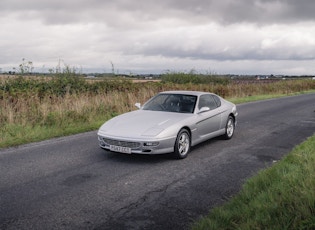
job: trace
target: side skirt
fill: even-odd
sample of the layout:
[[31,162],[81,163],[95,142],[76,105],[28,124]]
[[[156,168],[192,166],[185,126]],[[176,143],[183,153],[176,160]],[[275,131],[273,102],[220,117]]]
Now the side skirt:
[[220,136],[225,134],[225,128],[224,128],[222,129],[221,129],[212,133],[206,135],[200,136],[195,137],[197,138],[193,138],[191,142],[191,146],[194,146],[200,143],[213,138],[216,137]]

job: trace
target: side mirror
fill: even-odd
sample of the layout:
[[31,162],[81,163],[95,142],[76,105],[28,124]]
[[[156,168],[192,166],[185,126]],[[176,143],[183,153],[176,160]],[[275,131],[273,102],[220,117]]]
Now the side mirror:
[[141,107],[141,103],[135,103],[135,105],[139,110]]
[[201,113],[205,112],[210,111],[210,108],[208,107],[202,107],[199,111],[199,113]]

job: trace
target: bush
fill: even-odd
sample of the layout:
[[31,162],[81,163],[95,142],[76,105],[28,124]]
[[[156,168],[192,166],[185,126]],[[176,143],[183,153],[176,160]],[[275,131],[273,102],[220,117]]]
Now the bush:
[[226,85],[230,83],[230,79],[229,78],[225,76],[221,76],[210,74],[199,74],[194,71],[190,71],[189,73],[181,72],[176,73],[174,72],[170,72],[162,75],[161,78],[162,82],[166,83],[185,84],[189,83],[196,84],[217,84]]

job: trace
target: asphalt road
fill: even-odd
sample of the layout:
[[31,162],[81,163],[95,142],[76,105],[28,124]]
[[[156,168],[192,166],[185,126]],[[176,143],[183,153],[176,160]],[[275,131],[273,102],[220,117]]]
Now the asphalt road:
[[304,95],[238,105],[239,115],[238,124],[234,138],[228,141],[218,138],[208,141],[194,148],[185,160],[173,160],[169,155],[151,156],[128,155],[106,152],[98,147],[96,132],[90,132],[7,149],[0,149],[0,229],[152,229],[188,229],[191,224],[201,216],[207,214],[210,209],[225,202],[238,192],[246,179],[256,174],[260,169],[270,166],[292,150],[294,146],[300,143],[315,133],[315,94]]

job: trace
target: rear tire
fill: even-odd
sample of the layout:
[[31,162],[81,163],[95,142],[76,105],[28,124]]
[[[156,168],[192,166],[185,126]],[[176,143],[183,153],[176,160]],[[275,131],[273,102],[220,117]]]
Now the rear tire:
[[235,122],[234,118],[230,115],[228,118],[228,119],[226,123],[224,138],[227,140],[231,139],[233,136],[235,129]]
[[190,136],[189,132],[185,129],[181,129],[177,136],[175,143],[173,156],[177,159],[182,159],[186,158],[190,150],[190,145],[191,143]]

